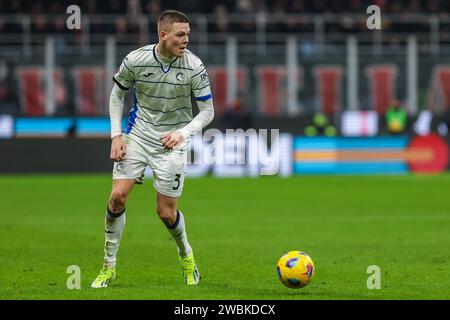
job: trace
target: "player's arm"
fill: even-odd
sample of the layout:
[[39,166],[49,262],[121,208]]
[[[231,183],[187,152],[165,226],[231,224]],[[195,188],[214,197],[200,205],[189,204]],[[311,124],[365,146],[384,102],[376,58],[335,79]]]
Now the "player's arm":
[[126,152],[126,146],[123,140],[122,135],[121,124],[123,113],[124,105],[123,107],[124,97],[127,91],[122,89],[115,83],[110,95],[109,108],[111,127],[111,140],[112,138],[110,157],[111,160],[120,161],[124,159]]
[[170,150],[179,145],[185,140],[190,137],[201,131],[205,127],[213,120],[214,116],[214,109],[212,99],[205,101],[196,101],[199,109],[199,113],[193,118],[191,122],[184,127],[176,131],[167,134],[160,138],[165,148]]
[[205,68],[202,63],[195,72],[192,78],[192,89],[200,112],[184,127],[174,132],[167,134],[160,139],[166,149],[172,149],[183,142],[183,141],[199,132],[213,120],[214,116],[214,109],[212,96],[207,73]]
[[194,135],[199,132],[209,124],[213,120],[214,116],[214,110],[213,101],[211,98],[205,101],[196,101],[199,109],[199,113],[195,116],[191,122],[184,127],[179,130],[184,140]]
[[127,91],[131,86],[133,82],[134,76],[131,65],[128,61],[128,55],[123,61],[118,72],[113,76],[114,85],[110,95],[109,107],[111,127],[111,140],[112,138],[110,157],[111,160],[120,161],[125,158],[126,148],[122,135],[121,122],[122,122],[124,97]]

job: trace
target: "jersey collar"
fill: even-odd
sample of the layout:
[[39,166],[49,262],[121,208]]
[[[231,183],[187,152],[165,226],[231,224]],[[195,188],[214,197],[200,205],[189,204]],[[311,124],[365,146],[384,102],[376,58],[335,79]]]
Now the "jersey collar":
[[156,44],[153,48],[153,54],[155,59],[160,65],[161,69],[163,72],[165,74],[169,72],[171,67],[174,62],[178,60],[178,57],[177,57],[171,62],[170,63],[166,71],[165,69],[164,71],[164,67],[161,61],[157,58],[158,55],[156,51],[156,46],[159,44]]

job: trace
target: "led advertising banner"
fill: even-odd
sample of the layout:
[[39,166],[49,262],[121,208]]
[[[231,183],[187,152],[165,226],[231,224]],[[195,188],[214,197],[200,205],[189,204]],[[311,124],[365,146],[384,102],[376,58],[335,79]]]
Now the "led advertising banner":
[[293,170],[295,174],[305,175],[316,174],[405,174],[409,172],[422,173],[436,173],[443,172],[448,164],[448,144],[439,136],[434,134],[423,136],[418,136],[411,138],[407,136],[393,136],[366,138],[356,137],[352,138],[348,137],[331,138],[325,137],[317,137],[311,138],[297,136],[294,140],[294,159]]

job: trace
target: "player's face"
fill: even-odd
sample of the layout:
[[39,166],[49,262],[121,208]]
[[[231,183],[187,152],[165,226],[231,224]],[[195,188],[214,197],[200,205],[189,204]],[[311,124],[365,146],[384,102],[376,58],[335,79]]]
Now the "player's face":
[[171,56],[182,57],[187,46],[189,41],[190,28],[188,23],[173,23],[171,29],[165,33],[164,42],[165,40],[165,47],[168,52]]

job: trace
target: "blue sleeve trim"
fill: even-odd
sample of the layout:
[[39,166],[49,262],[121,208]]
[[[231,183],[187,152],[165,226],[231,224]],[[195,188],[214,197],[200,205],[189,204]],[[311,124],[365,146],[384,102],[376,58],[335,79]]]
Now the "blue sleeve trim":
[[212,94],[208,94],[208,95],[200,97],[196,97],[196,100],[199,101],[204,101],[210,99],[212,96]]

